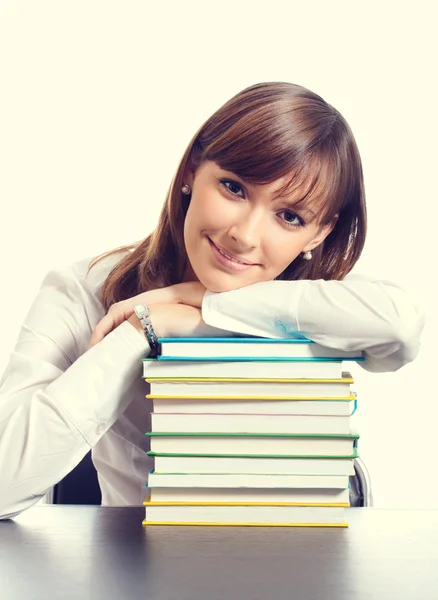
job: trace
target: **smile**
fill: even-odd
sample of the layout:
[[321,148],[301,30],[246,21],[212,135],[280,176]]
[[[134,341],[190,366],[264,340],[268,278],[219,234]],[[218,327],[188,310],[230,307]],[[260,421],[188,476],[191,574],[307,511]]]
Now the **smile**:
[[225,266],[233,270],[244,270],[256,265],[253,263],[247,263],[240,260],[222,250],[215,245],[210,238],[207,238],[209,242],[215,257],[221,265]]

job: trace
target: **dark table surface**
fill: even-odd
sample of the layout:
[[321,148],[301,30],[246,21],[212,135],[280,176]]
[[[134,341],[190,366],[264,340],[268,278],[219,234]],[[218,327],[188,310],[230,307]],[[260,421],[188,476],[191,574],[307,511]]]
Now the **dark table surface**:
[[141,526],[144,508],[109,508],[85,506],[38,506],[25,512],[14,520],[0,521],[0,599],[5,600],[111,599],[208,600],[308,600],[372,600],[438,599],[438,510],[385,510],[366,508],[348,509],[349,528],[324,528]]

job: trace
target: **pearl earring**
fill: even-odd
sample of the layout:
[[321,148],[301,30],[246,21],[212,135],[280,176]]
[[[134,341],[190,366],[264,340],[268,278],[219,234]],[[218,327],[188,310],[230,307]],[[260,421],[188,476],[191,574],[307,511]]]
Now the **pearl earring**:
[[307,260],[311,260],[312,258],[312,254],[310,250],[309,250],[303,253],[303,259]]
[[192,192],[191,191],[190,187],[186,184],[184,184],[181,190],[184,195],[188,195]]

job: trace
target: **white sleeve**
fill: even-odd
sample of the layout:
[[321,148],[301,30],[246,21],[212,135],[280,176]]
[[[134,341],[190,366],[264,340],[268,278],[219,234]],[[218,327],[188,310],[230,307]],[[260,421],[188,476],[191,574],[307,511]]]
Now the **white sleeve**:
[[408,293],[393,282],[368,279],[357,275],[351,275],[342,281],[309,280],[260,282],[229,292],[215,293],[207,291],[204,296],[202,307],[203,320],[209,325],[243,334],[277,338],[282,338],[298,333],[324,346],[341,350],[364,350],[366,360],[359,363],[365,370],[377,372],[394,371],[416,358],[420,345],[420,336],[424,326],[424,315]]
[[0,518],[12,518],[35,503],[55,484],[71,471],[125,410],[131,398],[129,388],[141,375],[141,358],[149,354],[149,344],[127,320],[110,333],[99,343],[78,357],[80,339],[91,338],[90,326],[86,318],[82,297],[84,291],[72,273],[60,268],[47,274],[22,326],[15,346],[0,382]]

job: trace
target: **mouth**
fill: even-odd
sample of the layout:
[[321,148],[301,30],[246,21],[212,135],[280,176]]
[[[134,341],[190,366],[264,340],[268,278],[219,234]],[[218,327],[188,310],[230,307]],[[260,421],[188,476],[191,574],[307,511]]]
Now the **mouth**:
[[208,237],[207,238],[211,247],[214,255],[221,265],[223,265],[233,270],[244,270],[256,265],[256,264],[243,259],[239,258],[218,246]]

